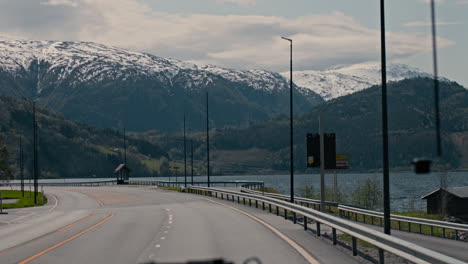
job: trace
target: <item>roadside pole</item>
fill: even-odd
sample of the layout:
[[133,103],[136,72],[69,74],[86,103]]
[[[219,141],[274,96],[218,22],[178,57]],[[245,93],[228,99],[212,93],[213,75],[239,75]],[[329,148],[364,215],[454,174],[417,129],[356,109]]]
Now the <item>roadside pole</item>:
[[3,212],[3,196],[1,192],[0,193],[0,214],[8,214],[7,212]]
[[325,169],[324,140],[324,130],[323,117],[319,115],[319,122],[320,142],[320,186],[321,202],[320,209],[323,213],[325,210]]

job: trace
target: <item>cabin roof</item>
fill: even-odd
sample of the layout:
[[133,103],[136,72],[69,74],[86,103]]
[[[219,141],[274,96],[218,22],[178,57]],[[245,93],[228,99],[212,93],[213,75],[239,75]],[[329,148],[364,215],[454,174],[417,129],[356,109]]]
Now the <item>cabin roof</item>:
[[115,169],[115,173],[117,173],[123,170],[130,171],[130,170],[127,166],[126,164],[121,164]]
[[[462,186],[458,187],[451,187],[445,188],[444,190],[453,195],[460,198],[468,198],[468,186]],[[420,198],[422,199],[426,199],[431,196],[443,190],[442,188],[440,188],[435,190],[430,193],[429,193],[424,196]]]

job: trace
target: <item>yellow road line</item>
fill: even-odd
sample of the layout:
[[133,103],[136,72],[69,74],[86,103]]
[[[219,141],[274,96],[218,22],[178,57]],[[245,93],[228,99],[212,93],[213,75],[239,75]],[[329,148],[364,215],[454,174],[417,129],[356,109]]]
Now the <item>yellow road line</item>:
[[46,236],[66,229],[77,224],[86,220],[90,218],[96,214],[92,214],[71,224],[59,229],[32,239],[33,240],[30,240],[20,244],[4,250],[2,251],[0,251],[0,255],[25,245],[35,241]]
[[319,262],[313,257],[303,248],[298,244],[282,233],[277,229],[271,225],[257,217],[243,211],[231,206],[218,202],[209,199],[198,197],[200,198],[223,206],[234,210],[238,212],[247,216],[263,225],[274,233],[286,242],[292,247],[310,263],[313,264],[319,264]]
[[92,214],[82,219],[71,224],[57,230],[56,232],[59,232],[65,230],[69,228],[86,220],[96,215],[94,214]]
[[19,264],[24,264],[30,262],[30,261],[35,259],[56,248],[71,241],[84,234],[101,225],[113,217],[116,214],[113,214],[96,224],[90,227],[71,237],[48,248],[24,260],[18,263]]

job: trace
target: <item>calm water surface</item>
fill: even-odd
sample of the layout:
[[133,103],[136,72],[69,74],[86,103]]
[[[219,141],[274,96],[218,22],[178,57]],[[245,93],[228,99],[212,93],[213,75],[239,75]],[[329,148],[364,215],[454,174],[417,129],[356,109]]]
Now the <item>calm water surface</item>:
[[[448,173],[434,173],[422,175],[417,175],[413,173],[390,173],[391,211],[405,211],[414,209],[419,210],[425,210],[426,206],[425,200],[419,199],[424,195],[431,192],[439,187],[440,177],[446,175],[449,186],[468,186],[468,172],[452,172]],[[273,187],[286,194],[289,194],[289,181],[290,175],[244,175],[240,176],[213,176],[212,181],[218,180],[222,181],[239,180],[253,180],[264,181],[267,187]],[[368,178],[376,179],[382,184],[382,173],[339,173],[337,176],[338,187],[345,192],[351,191],[364,180]],[[295,175],[295,191],[297,195],[300,188],[306,185],[313,185],[316,191],[319,192],[320,180],[320,174],[302,174],[300,175]],[[71,179],[49,180],[41,180],[41,182],[70,182],[88,180],[108,180],[111,178],[94,178],[92,179]],[[333,187],[333,174],[327,174],[325,177],[327,187]],[[207,176],[197,176],[194,181],[207,181]],[[141,178],[148,179],[167,180],[168,178],[159,177],[157,178]],[[179,181],[183,181],[183,176],[179,177]],[[172,176],[172,180],[176,179]]]

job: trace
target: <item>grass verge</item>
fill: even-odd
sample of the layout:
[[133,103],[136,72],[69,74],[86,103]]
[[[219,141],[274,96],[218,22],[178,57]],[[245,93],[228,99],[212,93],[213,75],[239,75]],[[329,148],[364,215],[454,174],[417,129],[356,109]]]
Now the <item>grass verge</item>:
[[34,202],[34,194],[33,192],[25,191],[24,193],[24,197],[22,196],[22,192],[17,190],[0,190],[2,194],[3,199],[18,199],[20,200],[15,203],[7,204],[3,204],[3,208],[5,209],[22,208],[26,207],[39,206],[43,205],[47,203],[47,198],[42,196],[42,193],[38,193],[38,195],[37,199],[38,203],[36,205]]

